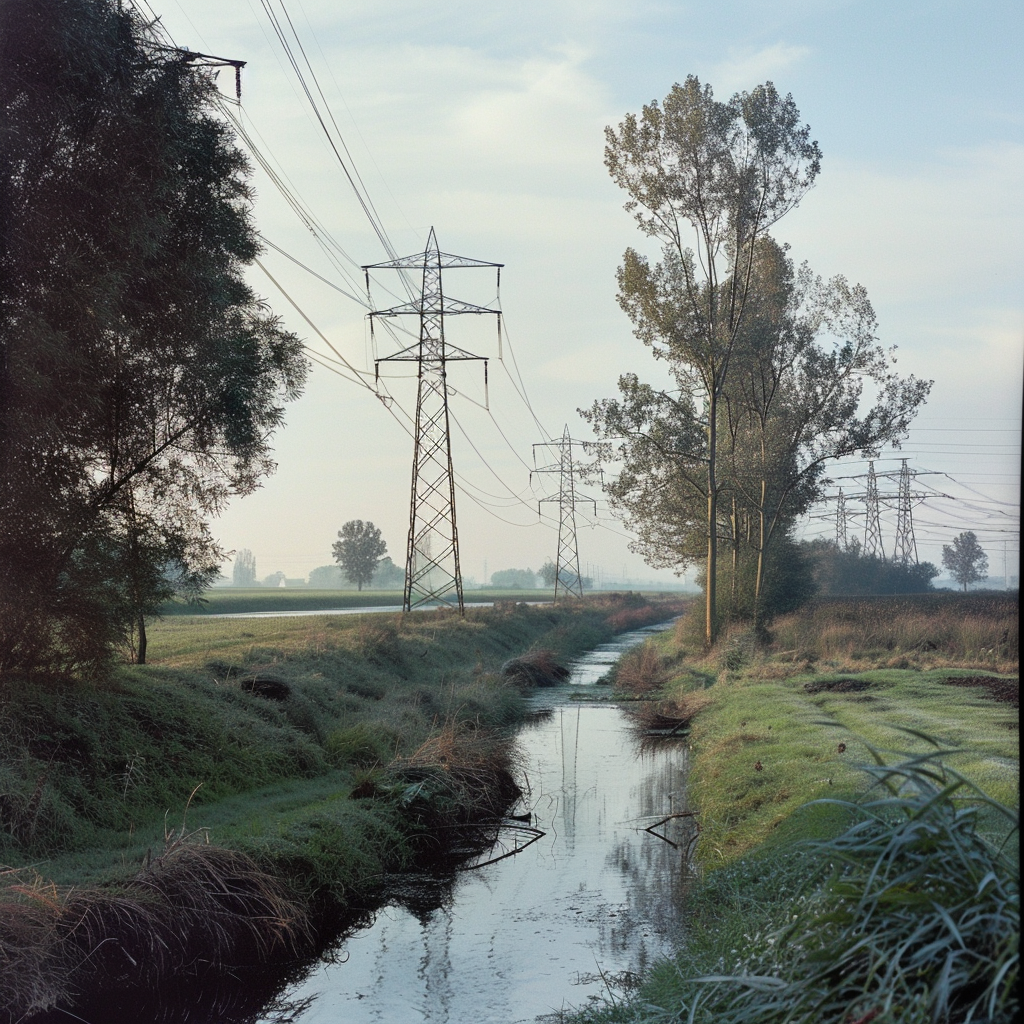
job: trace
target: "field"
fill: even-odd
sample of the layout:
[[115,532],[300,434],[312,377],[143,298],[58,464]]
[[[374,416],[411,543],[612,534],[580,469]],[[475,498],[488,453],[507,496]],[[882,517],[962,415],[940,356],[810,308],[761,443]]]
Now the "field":
[[[208,590],[199,606],[179,601],[169,602],[160,611],[165,616],[196,616],[253,612],[304,611],[392,606],[400,609],[403,601],[403,590],[322,590],[299,588],[222,588]],[[477,604],[508,600],[538,602],[550,602],[552,598],[551,590],[537,588],[532,590],[504,590],[490,589],[465,591],[464,604]]]

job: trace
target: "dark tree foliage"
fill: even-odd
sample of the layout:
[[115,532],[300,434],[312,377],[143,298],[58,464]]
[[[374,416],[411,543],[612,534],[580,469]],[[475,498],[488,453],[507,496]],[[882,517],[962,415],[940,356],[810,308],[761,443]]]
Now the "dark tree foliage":
[[810,565],[816,593],[820,596],[857,596],[894,595],[931,592],[934,588],[931,581],[940,573],[932,563],[905,564],[892,562],[874,555],[865,555],[858,541],[854,539],[847,549],[842,549],[833,541],[820,539],[800,544],[805,559]]
[[361,591],[364,585],[371,583],[381,558],[386,554],[387,546],[379,529],[371,522],[354,520],[346,523],[338,534],[339,540],[333,544],[333,553],[344,575],[349,581],[357,584],[357,589]]
[[71,670],[95,667],[126,641],[144,658],[144,618],[172,593],[196,594],[213,578],[222,555],[206,524],[232,494],[247,493],[273,468],[268,440],[282,421],[282,401],[298,395],[307,369],[298,339],[284,331],[243,280],[243,269],[258,254],[245,159],[212,109],[215,93],[209,74],[191,67],[179,53],[160,48],[132,9],[110,0],[3,0],[0,14],[0,668]]

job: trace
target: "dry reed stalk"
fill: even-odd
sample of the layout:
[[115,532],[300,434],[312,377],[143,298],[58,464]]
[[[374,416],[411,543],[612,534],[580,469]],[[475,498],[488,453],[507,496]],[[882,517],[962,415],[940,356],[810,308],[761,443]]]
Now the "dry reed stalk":
[[616,666],[614,674],[616,689],[635,695],[648,695],[661,690],[669,678],[669,673],[656,649],[648,644],[644,644],[629,651],[620,658]]
[[154,984],[195,964],[258,964],[293,956],[312,947],[315,936],[307,912],[280,881],[266,873],[244,854],[194,842],[192,836],[176,836],[162,855],[151,861],[133,878],[112,886],[87,889],[59,887],[27,872],[0,890],[0,1004],[16,1017],[49,1008],[81,991]]

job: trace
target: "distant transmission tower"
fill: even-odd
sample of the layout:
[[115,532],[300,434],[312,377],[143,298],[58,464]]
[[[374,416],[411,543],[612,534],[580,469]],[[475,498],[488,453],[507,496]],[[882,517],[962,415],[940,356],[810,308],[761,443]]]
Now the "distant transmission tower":
[[911,483],[913,475],[909,469],[907,460],[903,459],[900,471],[897,516],[897,527],[893,557],[894,562],[905,565],[919,563],[913,525]]
[[558,601],[560,592],[582,599],[582,579],[580,574],[575,514],[577,504],[592,503],[596,517],[596,501],[576,492],[572,447],[573,443],[566,424],[562,438],[533,446],[535,457],[537,447],[556,447],[560,450],[558,464],[537,468],[534,473],[559,473],[559,491],[557,496],[540,499],[537,507],[546,502],[559,502],[559,523],[554,600]]
[[868,465],[866,496],[866,516],[864,554],[869,557],[874,556],[885,559],[881,531],[879,494],[874,466],[874,462],[870,461]]
[[419,317],[419,336],[416,342],[393,355],[376,360],[377,373],[381,362],[416,362],[418,371],[418,384],[406,572],[403,608],[407,612],[429,602],[440,602],[464,612],[463,589],[459,557],[446,376],[446,363],[453,361],[483,360],[486,383],[486,359],[445,342],[444,325],[445,317],[468,314],[489,314],[497,316],[500,333],[500,311],[450,298],[443,292],[441,271],[460,268],[494,267],[500,277],[501,264],[475,260],[441,252],[432,227],[424,252],[364,267],[369,296],[370,270],[417,270],[423,275],[419,297],[387,309],[370,311],[371,331],[375,320],[405,316]]
[[841,550],[846,550],[848,546],[847,531],[847,512],[843,490],[840,488],[838,493],[836,523],[836,545]]

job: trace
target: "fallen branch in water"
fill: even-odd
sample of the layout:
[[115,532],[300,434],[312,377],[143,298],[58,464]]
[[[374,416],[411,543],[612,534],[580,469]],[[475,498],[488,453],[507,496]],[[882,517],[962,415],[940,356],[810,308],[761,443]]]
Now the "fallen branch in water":
[[[645,831],[664,841],[677,850],[680,844],[674,842],[655,830],[661,826],[674,819],[685,818],[695,818],[697,812],[687,811],[673,813],[667,816],[647,827]],[[700,829],[697,823],[697,831],[687,845],[687,856],[689,856],[692,847],[695,842]]]

